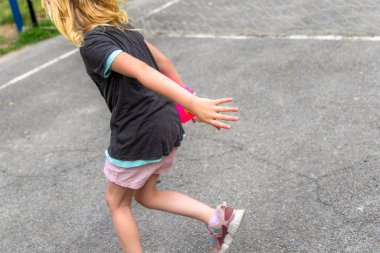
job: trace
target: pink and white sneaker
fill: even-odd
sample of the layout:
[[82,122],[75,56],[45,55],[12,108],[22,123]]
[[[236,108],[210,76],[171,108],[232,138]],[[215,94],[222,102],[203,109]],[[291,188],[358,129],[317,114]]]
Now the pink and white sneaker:
[[224,202],[218,206],[217,205],[216,211],[219,221],[216,225],[208,225],[207,228],[209,230],[211,237],[211,246],[212,252],[217,253],[225,253],[233,241],[237,233],[244,216],[245,210],[239,210],[229,207],[227,207],[226,202]]

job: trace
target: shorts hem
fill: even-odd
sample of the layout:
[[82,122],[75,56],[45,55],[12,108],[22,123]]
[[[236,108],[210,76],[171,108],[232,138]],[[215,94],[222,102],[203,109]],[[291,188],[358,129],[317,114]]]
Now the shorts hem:
[[141,185],[133,184],[124,183],[126,184],[122,183],[121,183],[116,180],[111,179],[106,176],[107,180],[112,183],[122,187],[131,189],[136,190],[141,189],[144,185],[145,184]]

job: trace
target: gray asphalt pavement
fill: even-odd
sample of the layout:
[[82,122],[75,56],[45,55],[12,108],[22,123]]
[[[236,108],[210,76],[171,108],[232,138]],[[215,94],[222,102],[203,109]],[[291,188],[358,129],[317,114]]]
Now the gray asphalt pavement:
[[[214,98],[233,96],[240,111],[231,131],[217,131],[206,125],[186,125],[187,138],[179,152],[175,168],[163,177],[159,187],[183,192],[214,206],[225,199],[230,205],[247,209],[246,218],[230,253],[270,252],[380,252],[380,104],[379,67],[380,41],[335,40],[293,40],[271,37],[295,34],[318,35],[379,35],[379,7],[376,1],[267,1],[202,1],[134,0],[128,9],[137,27],[144,29],[145,37],[173,60],[187,85],[196,90],[198,95]],[[112,225],[104,199],[105,181],[102,171],[105,150],[110,133],[108,123],[110,115],[98,91],[86,74],[79,54],[75,53],[5,88],[0,91],[0,252],[121,252]],[[203,225],[193,220],[146,209],[134,203],[134,209],[146,253],[209,252],[208,235]],[[0,58],[0,87],[11,80],[73,49],[61,36]],[[227,36],[223,39],[198,36],[206,34]],[[235,39],[234,35],[246,35],[245,39]]]

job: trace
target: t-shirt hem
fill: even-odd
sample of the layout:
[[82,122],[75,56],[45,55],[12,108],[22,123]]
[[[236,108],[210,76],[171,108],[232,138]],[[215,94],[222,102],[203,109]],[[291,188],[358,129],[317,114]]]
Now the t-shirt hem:
[[124,160],[120,160],[112,158],[109,154],[107,149],[106,148],[105,153],[106,157],[109,162],[114,165],[119,167],[126,168],[133,168],[149,164],[159,162],[164,158],[162,157],[158,159],[146,160],[144,160],[146,159],[129,161]]

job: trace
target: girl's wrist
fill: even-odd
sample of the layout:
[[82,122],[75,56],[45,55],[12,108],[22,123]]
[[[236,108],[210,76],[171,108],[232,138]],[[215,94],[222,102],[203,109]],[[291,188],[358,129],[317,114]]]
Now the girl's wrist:
[[196,107],[195,105],[198,98],[198,97],[193,94],[191,94],[188,100],[188,105],[186,109],[187,109],[191,112],[193,112],[194,107]]

